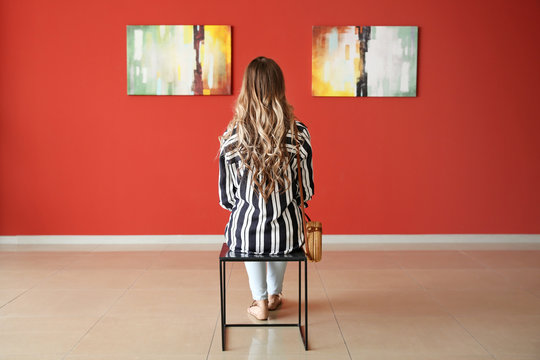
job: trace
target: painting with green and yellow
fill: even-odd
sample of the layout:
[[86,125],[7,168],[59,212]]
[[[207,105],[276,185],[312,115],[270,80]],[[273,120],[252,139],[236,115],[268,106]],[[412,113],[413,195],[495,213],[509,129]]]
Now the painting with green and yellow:
[[312,40],[312,96],[388,97],[415,97],[417,92],[418,27],[414,26],[314,26]]
[[226,25],[128,25],[127,30],[127,95],[231,95],[231,27]]

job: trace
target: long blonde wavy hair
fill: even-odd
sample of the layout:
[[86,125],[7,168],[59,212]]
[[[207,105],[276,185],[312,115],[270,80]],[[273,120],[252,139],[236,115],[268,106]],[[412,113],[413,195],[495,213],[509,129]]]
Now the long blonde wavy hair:
[[281,192],[285,192],[290,185],[291,180],[287,176],[289,157],[286,147],[286,138],[289,130],[294,131],[295,119],[292,106],[288,103],[285,94],[285,86],[283,74],[280,68],[274,60],[264,57],[258,57],[250,62],[244,74],[241,90],[236,102],[233,118],[230,122],[225,133],[220,139],[221,146],[233,135],[237,133],[237,139],[225,150],[239,153],[244,168],[251,171],[255,189],[266,201],[277,187]]

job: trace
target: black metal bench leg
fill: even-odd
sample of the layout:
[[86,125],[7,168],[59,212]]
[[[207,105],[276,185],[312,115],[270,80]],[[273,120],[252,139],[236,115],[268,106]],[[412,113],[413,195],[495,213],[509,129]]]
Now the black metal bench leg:
[[305,349],[307,352],[308,348],[308,290],[307,265],[307,261],[304,261],[304,272],[305,280],[304,278],[305,294],[304,298],[305,304]]
[[302,336],[301,327],[302,323],[301,322],[301,318],[302,292],[302,285],[301,287],[302,280],[301,267],[301,263],[302,262],[298,261],[298,309],[298,325],[300,329],[301,334]]
[[299,318],[298,323],[299,330],[304,347],[307,352],[308,348],[308,300],[307,265],[307,261],[304,261],[304,317],[305,315],[304,324],[304,329],[302,329],[302,322],[301,318],[302,312],[302,282],[301,269],[302,261],[298,261],[299,269],[299,293],[298,310],[298,314]]
[[225,329],[226,317],[225,319],[226,311],[226,295],[225,291],[226,287],[226,261],[220,261],[220,286],[221,308],[221,331],[222,347],[222,351],[226,350],[225,349]]

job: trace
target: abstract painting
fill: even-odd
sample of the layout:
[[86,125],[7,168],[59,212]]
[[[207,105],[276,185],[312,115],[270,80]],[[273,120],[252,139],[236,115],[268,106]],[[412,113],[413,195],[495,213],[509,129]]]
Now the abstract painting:
[[314,26],[312,40],[312,96],[358,97],[375,97],[379,96],[398,97],[416,97],[418,27],[414,26]]
[[127,25],[127,63],[128,95],[231,95],[231,27],[224,25]]

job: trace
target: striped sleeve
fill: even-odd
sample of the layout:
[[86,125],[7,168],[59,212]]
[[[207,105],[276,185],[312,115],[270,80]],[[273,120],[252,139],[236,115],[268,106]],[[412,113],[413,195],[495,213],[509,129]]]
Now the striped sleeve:
[[233,181],[234,171],[233,167],[230,163],[226,161],[225,154],[221,151],[219,159],[219,201],[221,206],[231,212],[234,207],[236,199],[236,191],[237,189]]
[[304,196],[304,201],[306,202],[311,199],[314,194],[313,166],[312,161],[312,156],[311,139],[310,134],[306,126],[301,126],[299,130],[300,136],[302,138],[301,157],[300,164],[301,162],[301,167],[302,181]]

